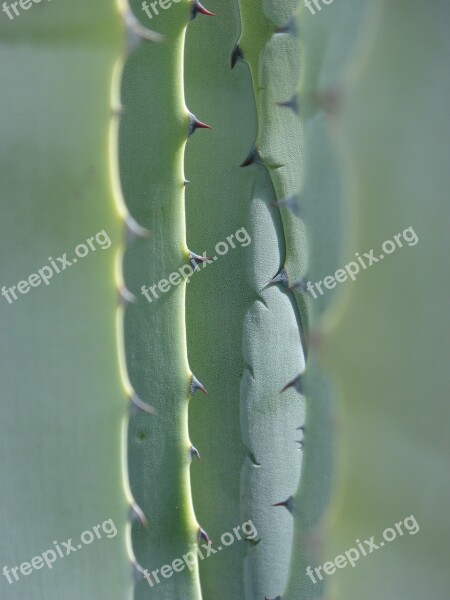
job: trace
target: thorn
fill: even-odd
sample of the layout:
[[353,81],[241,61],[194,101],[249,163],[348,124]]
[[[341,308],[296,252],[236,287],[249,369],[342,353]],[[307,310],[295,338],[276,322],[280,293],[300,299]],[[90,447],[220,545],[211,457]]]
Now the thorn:
[[145,412],[149,414],[156,414],[156,409],[152,406],[144,402],[139,398],[135,392],[134,392],[131,397],[131,401],[132,405],[136,407],[141,411]]
[[297,96],[295,93],[289,100],[282,102],[278,102],[277,105],[282,108],[289,108],[294,114],[299,115],[299,106]]
[[238,60],[244,60],[244,56],[241,49],[239,45],[237,44],[234,49],[231,58],[231,68],[234,69]]
[[130,517],[130,520],[133,522],[139,521],[142,525],[144,528],[148,528],[148,521],[144,513],[140,507],[134,502],[130,507],[129,513]]
[[209,125],[199,120],[191,113],[189,115],[189,137],[193,135],[197,129],[213,129]]
[[186,186],[189,185],[191,182],[189,180],[185,179],[184,182],[184,187],[188,187]]
[[143,39],[147,41],[157,42],[161,42],[165,40],[165,36],[159,33],[153,31],[143,26],[138,20],[129,8],[123,12],[123,18],[125,23],[128,28],[138,36]]
[[261,541],[261,539],[255,538],[251,538],[245,537],[244,540],[244,542],[248,543],[251,547],[257,546]]
[[190,453],[191,459],[196,458],[197,460],[201,460],[201,457],[199,452],[193,445],[190,450]]
[[271,286],[269,285],[281,284],[285,286],[286,287],[288,287],[289,280],[287,272],[285,268],[283,267],[274,277],[265,284],[264,288]]
[[288,291],[300,291],[305,293],[308,291],[307,288],[306,278],[302,278],[301,279],[296,281],[290,286],[287,287]]
[[115,117],[119,118],[123,115],[125,111],[125,107],[123,105],[119,104],[111,109],[113,117]]
[[208,396],[208,393],[205,388],[200,382],[193,374],[191,378],[190,389],[190,395],[193,396],[197,390],[199,390],[206,396]]
[[274,507],[282,507],[286,508],[289,512],[292,512],[292,507],[293,499],[291,495],[286,501],[278,503],[271,505]]
[[249,459],[255,467],[259,467],[263,466],[258,462],[254,452],[247,448],[247,455]]
[[274,206],[280,208],[284,207],[288,208],[291,212],[297,216],[299,216],[300,212],[299,205],[299,197],[296,193],[292,195],[272,204]]
[[118,289],[119,299],[119,301],[121,305],[121,306],[125,306],[127,304],[135,303],[137,299],[136,298],[126,287],[127,286],[123,285]]
[[305,426],[301,426],[297,428],[297,430],[305,432]]
[[207,533],[200,527],[199,526],[198,537],[199,542],[203,541],[210,545],[211,541]]
[[191,19],[193,20],[197,17],[198,13],[200,13],[207,16],[216,16],[216,14],[209,11],[197,0],[193,0],[192,15]]
[[299,449],[302,450],[304,449],[304,441],[302,440],[298,440],[296,441],[299,445]]
[[140,581],[144,576],[144,572],[145,572],[144,568],[137,562],[136,558],[133,557],[131,560],[132,564],[132,574],[133,578],[136,583]]
[[303,388],[302,375],[298,375],[296,378],[291,381],[282,389],[280,393],[283,393],[292,388],[294,389],[301,394],[303,394]]
[[126,230],[126,234],[127,242],[131,241],[135,237],[148,238],[151,232],[146,228],[142,226],[128,213],[124,219]]
[[291,16],[287,23],[284,25],[280,27],[275,29],[275,33],[288,33],[292,35],[296,36],[298,32],[297,27],[297,22],[295,16]]
[[190,251],[189,252],[189,258],[191,262],[191,264],[194,269],[194,270],[198,268],[199,264],[208,263],[212,262],[213,259],[211,257],[203,256],[194,253]]
[[251,151],[247,158],[245,160],[239,167],[244,168],[256,163],[261,163],[262,161],[261,157],[256,146],[251,150]]

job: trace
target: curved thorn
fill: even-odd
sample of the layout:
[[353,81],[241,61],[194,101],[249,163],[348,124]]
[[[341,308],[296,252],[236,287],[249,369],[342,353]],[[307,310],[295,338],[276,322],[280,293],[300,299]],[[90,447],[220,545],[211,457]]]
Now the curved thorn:
[[191,182],[189,180],[185,179],[184,182],[184,187],[188,187],[186,186],[189,185]]
[[211,257],[207,257],[205,254],[202,256],[197,254],[190,251],[189,252],[189,258],[191,265],[194,270],[195,271],[199,269],[199,265],[202,264],[209,263],[207,264],[212,263],[213,259]]
[[300,212],[299,207],[299,198],[297,194],[292,195],[287,197],[277,202],[273,203],[272,202],[273,206],[280,208],[284,207],[290,210],[294,215],[299,216]]
[[279,284],[281,284],[287,288],[289,287],[289,280],[288,275],[286,270],[283,266],[278,273],[270,280],[265,284],[263,289],[264,289],[272,285]]
[[258,150],[255,145],[255,147],[253,147],[250,153],[243,163],[239,167],[244,168],[256,163],[260,163],[262,162],[261,157]]
[[190,395],[192,396],[199,390],[206,396],[208,396],[208,393],[204,386],[200,382],[194,375],[192,375],[190,385]]
[[302,375],[298,375],[297,377],[284,386],[280,393],[283,393],[292,388],[294,389],[301,394],[303,394],[303,386]]
[[209,125],[203,122],[198,119],[191,113],[189,115],[189,137],[193,135],[197,129],[213,129]]
[[244,56],[240,47],[238,43],[234,49],[231,58],[231,67],[233,70],[239,60],[244,60]]
[[148,521],[144,513],[140,507],[138,506],[136,502],[132,502],[134,503],[130,506],[129,513],[131,522],[135,522],[139,521],[142,525],[144,528],[148,528]]
[[212,258],[210,257],[199,255],[191,251],[189,251],[189,257],[191,261],[195,261],[197,263],[203,263],[212,261]]
[[191,459],[196,458],[197,460],[201,460],[201,457],[199,452],[193,445],[190,450],[190,453]]
[[289,512],[292,512],[292,509],[293,499],[291,495],[286,501],[277,503],[272,505],[274,507],[282,507],[286,508]]
[[143,567],[137,562],[136,558],[133,557],[131,561],[132,565],[132,574],[133,578],[136,583],[140,581],[144,576],[145,571]]
[[143,26],[132,12],[130,8],[127,8],[123,13],[123,18],[126,25],[129,29],[141,38],[147,41],[156,42],[161,42],[165,40],[165,36],[159,33],[153,31]]
[[261,463],[258,462],[256,457],[254,453],[247,447],[247,455],[248,459],[252,462],[253,466],[257,467],[261,467],[262,466]]
[[204,530],[200,527],[199,526],[198,537],[199,542],[203,541],[210,545],[211,541],[208,535],[205,530]]
[[294,94],[289,100],[282,102],[278,102],[277,105],[278,106],[282,108],[288,108],[294,112],[294,114],[299,115],[299,109],[298,100],[296,94]]
[[130,292],[126,287],[127,286],[123,285],[119,288],[118,292],[119,294],[119,299],[121,306],[125,306],[127,304],[135,303],[137,299],[135,295]]
[[204,7],[199,1],[200,0],[193,0],[192,15],[191,20],[195,19],[199,13],[204,15],[207,16],[216,16],[216,14],[211,12]]
[[136,406],[139,410],[145,412],[149,414],[156,414],[156,409],[152,406],[144,402],[139,398],[135,392],[134,392],[131,397],[131,401],[132,405]]
[[295,16],[291,16],[287,23],[284,25],[275,29],[275,33],[288,33],[292,35],[296,36],[298,32],[297,27],[297,22]]
[[253,547],[258,545],[261,541],[261,539],[259,538],[251,538],[245,537],[244,540],[245,543],[249,544],[249,546]]
[[126,228],[126,233],[127,241],[132,241],[129,239],[134,237],[149,238],[150,232],[146,227],[141,226],[128,212],[124,219]]

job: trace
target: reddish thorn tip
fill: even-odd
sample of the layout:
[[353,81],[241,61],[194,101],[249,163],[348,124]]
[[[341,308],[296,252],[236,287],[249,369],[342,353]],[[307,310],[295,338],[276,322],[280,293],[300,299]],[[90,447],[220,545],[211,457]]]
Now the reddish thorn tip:
[[195,128],[207,129],[211,129],[213,128],[209,125],[203,122],[197,120],[195,123]]
[[216,16],[216,14],[206,9],[198,0],[194,0],[193,5],[192,16],[192,20],[193,18],[194,20],[198,13],[202,14],[206,16]]
[[209,125],[203,122],[198,119],[191,113],[189,117],[189,136],[193,135],[194,132],[198,129],[211,129],[213,128]]
[[190,393],[192,397],[198,389],[199,390],[206,396],[208,396],[208,393],[204,386],[200,382],[195,376],[192,376],[191,380],[190,389]]

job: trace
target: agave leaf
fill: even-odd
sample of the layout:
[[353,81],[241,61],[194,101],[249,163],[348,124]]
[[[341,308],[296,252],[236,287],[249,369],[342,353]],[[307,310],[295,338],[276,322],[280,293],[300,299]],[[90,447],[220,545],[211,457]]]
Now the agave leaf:
[[354,545],[355,538],[382,540],[382,532],[413,514],[421,530],[414,536],[408,532],[361,560],[355,568],[341,569],[331,578],[336,597],[397,598],[425,597],[436,600],[447,596],[450,586],[448,566],[449,528],[445,513],[450,490],[448,422],[448,399],[449,379],[446,361],[436,357],[448,355],[449,328],[445,315],[449,298],[448,259],[448,205],[449,171],[445,159],[450,131],[448,112],[449,76],[448,67],[450,10],[447,2],[435,2],[432,9],[419,1],[379,2],[380,22],[371,53],[354,66],[353,83],[343,110],[341,140],[349,154],[351,201],[358,210],[356,249],[364,251],[374,248],[379,257],[381,244],[411,226],[419,239],[408,233],[410,241],[365,272],[352,285],[347,304],[334,314],[339,322],[323,345],[327,364],[339,378],[342,391],[342,431],[339,497],[327,557],[333,558]]
[[[9,599],[34,598],[58,599],[131,597],[132,582],[126,535],[129,504],[122,469],[121,429],[128,403],[118,368],[115,341],[117,294],[114,273],[115,252],[120,241],[120,220],[114,209],[108,163],[108,135],[111,117],[110,92],[113,67],[122,46],[121,21],[111,1],[103,0],[93,3],[65,1],[36,5],[10,23],[2,12],[0,61],[4,84],[1,96],[1,190],[2,204],[1,235],[1,284],[10,287],[50,262],[48,257],[73,257],[75,247],[104,229],[112,243],[109,248],[99,248],[59,274],[10,304],[2,296],[0,305],[2,373],[2,417],[0,422],[2,503],[0,564],[11,569],[39,555],[72,538],[77,552],[56,561],[51,570],[45,566],[11,584],[3,574],[0,579],[0,597]],[[82,533],[112,518],[118,535],[106,537],[78,549]]]

